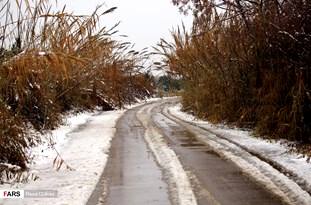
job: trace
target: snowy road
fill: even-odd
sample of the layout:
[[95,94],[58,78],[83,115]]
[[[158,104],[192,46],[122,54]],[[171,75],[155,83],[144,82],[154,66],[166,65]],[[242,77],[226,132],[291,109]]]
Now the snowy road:
[[[108,180],[109,192],[108,198],[106,198],[107,204],[120,205],[127,205],[131,204],[140,205],[154,205],[161,204],[163,205],[170,204],[168,194],[166,183],[163,181],[160,168],[157,165],[144,140],[144,129],[142,123],[136,118],[136,113],[139,108],[136,108],[128,111],[121,117],[116,126],[117,130],[114,138],[110,152],[110,157],[103,178]],[[99,187],[91,197],[88,203],[90,205],[96,204],[101,201],[104,201],[105,196],[101,196],[103,198],[98,201],[102,191]]]
[[134,108],[125,113],[117,123],[117,132],[112,144],[108,164],[102,177],[102,190],[100,187],[100,183],[90,199],[88,204],[101,204],[114,205],[131,204],[135,205],[146,204],[162,205],[169,204],[177,204],[194,205],[199,204],[212,205],[277,204],[309,204],[310,195],[304,191],[294,182],[265,162],[245,151],[235,147],[234,144],[226,142],[222,139],[213,139],[214,135],[203,129],[199,128],[179,119],[168,111],[168,107],[176,103],[176,99],[166,99]]
[[87,113],[71,117],[67,125],[52,132],[60,143],[56,144],[66,162],[72,166],[75,170],[68,170],[63,166],[58,172],[53,169],[53,154],[48,151],[40,154],[31,169],[38,172],[39,180],[23,184],[9,185],[1,185],[0,189],[6,189],[15,188],[27,190],[56,190],[58,194],[57,198],[28,198],[16,200],[0,200],[0,205],[5,204],[35,205],[48,204],[59,205],[63,204],[84,205],[184,205],[263,205],[267,204],[276,205],[288,204],[299,205],[311,205],[310,192],[311,188],[311,165],[303,158],[296,154],[288,153],[285,148],[277,142],[269,142],[262,139],[255,138],[239,129],[219,128],[206,122],[193,120],[191,116],[180,111],[178,98],[169,98],[160,100],[153,99],[147,103],[138,105],[125,111],[119,111]]

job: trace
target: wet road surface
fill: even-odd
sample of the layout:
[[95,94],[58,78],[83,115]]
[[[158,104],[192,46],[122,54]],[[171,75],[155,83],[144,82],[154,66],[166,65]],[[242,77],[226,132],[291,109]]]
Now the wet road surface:
[[[113,141],[107,166],[103,174],[101,181],[91,197],[88,204],[125,205],[160,205],[175,204],[170,199],[168,187],[162,175],[161,169],[157,164],[152,154],[149,150],[144,139],[144,133],[145,129],[136,117],[137,112],[148,104],[128,111],[121,117],[116,126],[117,130]],[[227,161],[219,156],[203,143],[198,141],[192,133],[181,125],[169,119],[161,113],[163,104],[158,102],[156,107],[151,111],[152,123],[160,130],[161,134],[165,136],[170,147],[175,151],[184,167],[188,171],[197,200],[197,204],[203,205],[282,205],[282,201],[251,180],[246,176],[231,162]],[[101,199],[100,196],[104,191],[105,198]]]
[[148,149],[143,137],[144,135],[144,129],[136,117],[136,109],[128,111],[117,123],[117,131],[111,147],[111,157],[108,163],[106,177],[108,180],[109,192],[106,204],[113,205],[165,205],[170,204],[168,193],[167,186],[162,177],[161,169],[157,165],[153,156]]
[[233,163],[221,158],[207,146],[203,143],[198,141],[191,132],[175,122],[169,119],[162,114],[162,106],[154,107],[156,108],[152,110],[153,122],[161,130],[163,135],[167,137],[170,146],[178,156],[185,169],[193,174],[194,180],[192,180],[193,185],[195,188],[195,193],[197,198],[198,204],[246,205],[260,205],[269,204],[279,205],[283,203],[281,201],[244,175]]

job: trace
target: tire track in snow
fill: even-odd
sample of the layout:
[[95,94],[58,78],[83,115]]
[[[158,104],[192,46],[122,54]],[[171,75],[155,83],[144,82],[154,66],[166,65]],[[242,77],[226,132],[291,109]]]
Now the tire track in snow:
[[179,205],[197,205],[196,199],[191,186],[190,180],[187,175],[174,151],[169,148],[163,136],[157,131],[155,127],[151,125],[151,121],[150,117],[151,111],[155,106],[159,105],[159,103],[155,103],[150,106],[147,106],[136,113],[138,118],[146,129],[145,135],[145,139],[149,147],[152,151],[156,159],[159,164],[164,170],[164,172],[167,177],[169,182],[169,186],[172,197],[175,203]]
[[[291,204],[295,204],[299,205],[306,204],[306,205],[311,204],[311,198],[307,191],[303,190],[298,184],[290,179],[270,164],[266,162],[257,156],[249,152],[238,144],[216,134],[195,124],[179,118],[168,111],[167,107],[163,107],[162,114],[171,120],[185,127],[190,131],[194,133],[201,141],[209,145],[215,152],[219,154],[223,157],[230,160],[238,166],[247,174],[251,177],[257,182],[261,184],[278,196],[282,198],[286,203]],[[163,105],[169,103],[166,102],[161,104]]]

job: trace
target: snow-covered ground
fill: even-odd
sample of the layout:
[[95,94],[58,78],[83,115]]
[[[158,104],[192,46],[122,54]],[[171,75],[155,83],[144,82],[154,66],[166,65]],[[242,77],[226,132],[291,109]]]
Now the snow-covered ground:
[[150,124],[151,120],[150,118],[152,109],[160,104],[155,103],[151,105],[143,107],[142,109],[138,111],[137,116],[138,118],[146,129],[145,135],[145,139],[150,149],[153,153],[156,159],[160,166],[164,169],[164,173],[169,183],[169,187],[173,200],[176,204],[183,205],[197,205],[196,199],[191,186],[190,180],[187,174],[177,156],[173,150],[169,147],[166,141],[162,135],[157,131],[156,127]]
[[[241,167],[248,168],[253,176],[260,165],[261,171],[262,172],[270,170],[269,173],[258,173],[258,177],[273,177],[273,180],[267,178],[265,182],[270,181],[272,182],[270,188],[279,189],[287,196],[291,194],[301,196],[301,203],[307,204],[311,203],[309,194],[311,189],[311,165],[305,157],[288,151],[288,148],[280,141],[270,141],[254,137],[250,131],[245,131],[236,128],[232,129],[222,125],[214,125],[205,121],[198,120],[193,116],[181,111],[181,103],[168,108],[169,114],[177,118],[190,123],[193,125],[203,128],[211,132],[210,137],[201,136],[200,139],[211,145],[213,143],[214,148],[222,151],[225,157],[230,159],[236,163]],[[236,155],[242,154],[243,149],[251,155],[249,156],[237,156],[233,156]],[[282,187],[275,187],[275,185],[289,186],[287,188],[296,193],[289,193],[289,191]],[[282,173],[278,174],[274,168],[280,169]],[[264,162],[259,163],[260,159]],[[253,170],[251,166],[255,166]],[[245,158],[242,161],[241,158]],[[246,158],[247,160],[243,162]]]
[[[150,98],[152,99],[140,100],[134,104],[125,106],[123,110],[104,112],[97,111],[91,112],[84,112],[77,114],[69,113],[62,118],[65,124],[52,131],[40,136],[42,143],[28,150],[28,154],[31,158],[29,165],[30,170],[21,176],[28,179],[27,183],[9,184],[0,185],[0,190],[12,190],[16,189],[25,190],[56,190],[59,196],[55,199],[30,198],[19,200],[5,199],[0,199],[0,204],[54,204],[85,204],[94,189],[105,166],[107,161],[110,144],[115,132],[115,125],[117,120],[127,109],[131,109],[141,105],[159,100],[161,98]],[[29,134],[39,135],[30,128]]]
[[[85,112],[78,115],[67,115],[66,124],[53,131],[50,135],[42,136],[47,142],[29,151],[34,158],[30,168],[39,178],[35,181],[31,180],[26,184],[0,185],[0,190],[7,189],[40,190],[55,190],[59,192],[57,198],[30,198],[18,200],[0,200],[0,204],[9,205],[27,204],[31,205],[42,204],[52,205],[63,204],[85,204],[93,191],[107,162],[110,144],[115,132],[115,125],[117,120],[126,110],[105,112]],[[235,163],[258,182],[282,198],[289,204],[311,204],[311,164],[301,155],[289,152],[287,147],[279,141],[269,141],[254,137],[251,132],[235,128],[229,128],[223,125],[214,125],[205,121],[201,121],[192,116],[181,111],[181,105],[179,104],[164,109],[164,113],[182,122],[188,122],[182,125],[194,132],[200,140],[204,141],[213,148],[215,152]],[[179,204],[190,205],[196,204],[196,199],[192,189],[190,181],[177,156],[157,129],[151,122],[151,111],[155,106],[159,106],[163,102],[157,102],[141,108],[137,115],[146,130],[145,139],[149,147],[155,156],[158,163],[163,169],[168,180],[172,196]],[[61,155],[56,164],[64,161],[58,172],[53,163],[58,151]],[[151,99],[127,107],[127,109],[133,108],[160,99]],[[48,143],[51,137],[55,143],[54,148]],[[210,134],[203,133],[202,129],[207,130]],[[73,170],[66,168],[67,164]]]
[[29,151],[29,155],[34,157],[34,158],[31,163],[34,164],[32,166],[36,164],[40,164],[45,163],[50,157],[55,158],[57,155],[56,151],[62,149],[62,148],[66,143],[70,139],[67,134],[76,129],[81,125],[85,123],[94,115],[98,114],[98,110],[93,112],[84,112],[77,114],[76,113],[70,114],[65,115],[63,121],[63,125],[62,125],[56,129],[40,137],[43,141],[44,142],[36,147],[31,148]]
[[[13,199],[0,200],[0,204],[27,204],[31,205],[42,204],[50,205],[65,204],[85,204],[95,187],[106,164],[111,141],[114,135],[116,121],[121,116],[124,111],[111,111],[107,112],[96,112],[92,113],[86,112],[75,116],[73,115],[67,116],[66,125],[60,127],[52,132],[51,136],[42,136],[47,142],[31,150],[30,154],[35,156],[30,168],[40,178],[35,181],[31,180],[27,183],[23,184],[5,185],[1,185],[0,189],[45,190],[56,190],[58,194],[57,198],[37,198]],[[60,163],[63,158],[64,162],[57,172],[53,162],[57,155],[58,151],[61,157],[55,162]],[[54,140],[57,152],[51,148],[48,142],[50,137]],[[73,169],[68,169],[67,165]]]

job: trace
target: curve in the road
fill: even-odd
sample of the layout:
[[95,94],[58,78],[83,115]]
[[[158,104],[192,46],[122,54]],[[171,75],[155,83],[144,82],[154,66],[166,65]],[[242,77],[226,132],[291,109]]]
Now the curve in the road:
[[229,205],[250,204],[257,205],[272,204],[279,205],[284,203],[284,202],[253,181],[243,174],[239,168],[233,163],[224,159],[203,143],[197,140],[195,136],[184,127],[169,119],[162,114],[162,105],[154,108],[152,112],[154,125],[158,127],[160,132],[167,137],[169,145],[177,154],[184,167],[192,174],[191,178],[193,178],[192,182],[198,199],[198,204],[218,204]]
[[[309,201],[303,199],[295,198],[299,192],[287,192],[287,187],[276,187],[287,184],[296,184],[281,173],[276,179],[269,179],[267,171],[278,172],[273,166],[266,165],[263,159],[225,139],[181,119],[176,118],[167,111],[167,104],[176,103],[176,99],[167,99],[146,104],[128,111],[118,120],[116,134],[113,140],[108,163],[100,182],[90,198],[89,204],[124,205],[122,204],[137,205],[147,204],[154,205],[179,204],[230,205],[250,204],[255,205],[296,203]],[[171,154],[172,159],[181,164],[180,172],[185,173],[185,181],[189,180],[190,184],[178,182],[178,176],[184,175],[168,174],[170,167],[162,163],[160,157],[164,156],[164,161],[168,161],[161,152],[165,150]],[[251,170],[242,170],[238,163],[234,163],[234,158],[240,158],[257,172],[265,179],[256,179],[250,174]],[[231,159],[216,149],[223,147],[226,152],[235,152],[232,148],[238,146],[238,150]],[[177,200],[178,196],[175,192],[188,197]],[[152,143],[160,143],[157,149]],[[176,186],[173,190],[171,177]],[[270,185],[277,189],[273,190],[269,189]],[[207,144],[202,138],[210,140]],[[190,196],[193,190],[195,197]],[[269,186],[263,182],[270,182]],[[281,182],[285,178],[286,183]],[[243,156],[238,156],[240,152]],[[260,169],[263,164],[264,168]]]
[[[196,133],[198,139],[202,140],[204,137],[203,143],[206,143],[213,147],[214,150],[222,155],[222,157],[228,158],[228,155],[223,153],[231,152],[232,156],[230,160],[241,167],[242,166],[238,162],[234,162],[236,158],[247,165],[250,169],[248,171],[243,167],[243,171],[247,174],[254,180],[264,186],[272,192],[280,197],[289,204],[311,204],[311,199],[309,193],[304,188],[299,186],[299,183],[292,179],[291,175],[288,175],[275,167],[275,166],[262,158],[251,152],[246,148],[227,138],[205,128],[192,123],[182,119],[176,116],[171,114],[168,110],[165,105],[161,111],[164,116],[178,124],[180,124],[190,130]],[[175,104],[178,100],[171,100],[168,102],[164,105],[171,104]],[[223,147],[226,151],[224,152],[217,148],[218,146]],[[232,147],[236,147],[233,150]],[[263,176],[260,178],[259,176]]]

